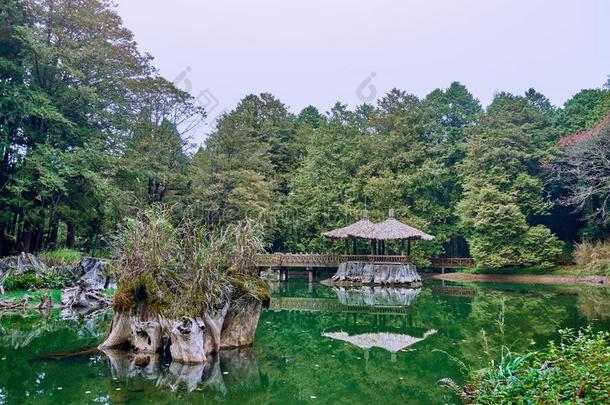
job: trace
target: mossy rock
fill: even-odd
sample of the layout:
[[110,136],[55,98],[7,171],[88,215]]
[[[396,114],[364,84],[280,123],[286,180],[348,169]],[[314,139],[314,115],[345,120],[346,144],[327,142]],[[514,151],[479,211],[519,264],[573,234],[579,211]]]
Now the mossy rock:
[[236,273],[234,273],[229,276],[229,281],[233,288],[232,299],[240,299],[249,296],[262,302],[265,307],[268,307],[271,297],[270,289],[266,281],[258,277],[252,275]]
[[114,300],[114,310],[124,312],[141,305],[145,305],[149,310],[160,314],[170,309],[177,301],[177,296],[164,284],[159,282],[149,275],[144,275],[131,280],[123,280],[119,283]]

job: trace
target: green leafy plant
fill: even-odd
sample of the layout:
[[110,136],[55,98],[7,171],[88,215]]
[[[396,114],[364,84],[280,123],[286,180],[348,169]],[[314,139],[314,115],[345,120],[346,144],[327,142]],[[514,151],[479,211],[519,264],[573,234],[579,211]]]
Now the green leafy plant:
[[40,274],[31,271],[20,274],[13,274],[6,279],[4,286],[7,291],[24,290],[33,290],[46,288],[51,289],[61,289],[73,282],[69,276],[59,274],[52,271],[48,271]]
[[491,360],[486,368],[469,373],[469,382],[457,393],[466,402],[487,404],[539,403],[544,404],[573,403],[597,404],[610,402],[610,332],[594,332],[590,327],[576,332],[569,329],[559,331],[561,339],[558,343],[550,342],[544,350],[529,352],[519,356],[504,348],[498,360]]

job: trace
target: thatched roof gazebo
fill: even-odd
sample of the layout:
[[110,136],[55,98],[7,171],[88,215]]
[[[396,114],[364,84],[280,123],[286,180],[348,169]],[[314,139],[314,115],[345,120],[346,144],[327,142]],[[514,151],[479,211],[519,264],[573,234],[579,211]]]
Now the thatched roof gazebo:
[[323,236],[332,240],[339,239],[345,239],[345,245],[346,255],[348,252],[348,240],[351,239],[353,244],[353,254],[356,254],[356,239],[358,238],[367,239],[366,235],[368,235],[375,231],[376,225],[368,219],[368,212],[364,210],[361,215],[361,219],[358,221],[345,227],[336,229],[323,233]]
[[340,228],[323,233],[323,236],[330,239],[338,239],[361,238],[367,238],[367,236],[376,230],[376,225],[368,219],[368,213],[365,209],[361,215],[361,219],[358,221],[345,227]]
[[394,209],[390,209],[388,218],[381,223],[375,225],[374,231],[372,233],[369,238],[379,240],[433,240],[434,236],[428,234],[418,229],[403,223],[395,219]]
[[381,223],[376,225],[374,232],[370,235],[370,239],[374,239],[383,243],[388,240],[397,240],[401,241],[401,254],[405,255],[404,240],[408,241],[407,255],[411,256],[411,240],[433,240],[434,236],[428,234],[418,229],[403,223],[395,219],[395,214],[393,209],[389,209],[389,214],[387,219]]
[[322,235],[330,239],[345,239],[347,248],[347,240],[352,238],[353,242],[354,255],[356,251],[356,239],[364,239],[371,240],[371,249],[374,254],[385,254],[385,241],[392,240],[401,241],[401,255],[405,256],[405,248],[404,240],[408,242],[407,256],[411,255],[411,240],[433,240],[434,236],[428,234],[418,229],[398,221],[395,217],[394,209],[390,209],[388,218],[381,223],[375,224],[368,219],[368,214],[366,210],[362,212],[362,219],[348,226],[329,231]]

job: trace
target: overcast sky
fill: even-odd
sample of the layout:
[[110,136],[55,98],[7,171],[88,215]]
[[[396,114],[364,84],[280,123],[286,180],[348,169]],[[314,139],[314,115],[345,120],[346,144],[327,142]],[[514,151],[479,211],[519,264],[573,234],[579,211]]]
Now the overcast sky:
[[522,93],[532,86],[549,97],[554,104],[560,105],[582,88],[601,87],[610,73],[610,0],[600,0],[320,0],[118,0],[118,10],[126,26],[133,31],[142,51],[151,53],[162,74],[199,98],[202,105],[207,105],[212,119],[224,109],[232,109],[245,94],[270,91],[296,112],[311,103],[326,112],[337,100],[354,106],[381,96],[395,86],[422,97],[436,88],[445,88],[454,80],[462,82],[485,106],[498,90]]

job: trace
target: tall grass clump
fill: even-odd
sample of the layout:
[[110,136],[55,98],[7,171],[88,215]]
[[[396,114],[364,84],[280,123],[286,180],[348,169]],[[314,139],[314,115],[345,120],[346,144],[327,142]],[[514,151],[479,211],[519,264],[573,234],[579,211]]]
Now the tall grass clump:
[[118,277],[118,288],[115,298],[115,309],[125,311],[138,306],[144,306],[156,313],[172,318],[195,317],[213,313],[224,307],[232,297],[237,298],[247,295],[261,300],[268,296],[267,285],[256,277],[255,257],[262,251],[262,232],[248,219],[224,229],[211,231],[189,218],[176,219],[171,208],[157,205],[140,212],[122,226],[113,244],[116,270]]
[[610,275],[610,241],[606,241],[604,242],[584,242],[576,245],[574,252],[574,258],[578,266],[588,271],[594,272],[601,275]]
[[74,249],[66,248],[59,248],[57,249],[44,251],[39,253],[38,255],[45,264],[49,266],[67,266],[72,265],[78,262],[83,256],[82,252]]
[[184,286],[184,280],[179,276],[187,274],[184,266],[182,245],[179,226],[175,226],[169,219],[169,210],[161,206],[154,206],[138,213],[136,217],[128,219],[121,227],[117,236],[113,242],[113,249],[115,253],[115,270],[118,277],[118,287],[115,297],[115,309],[122,310],[128,310],[139,304],[145,305],[157,312],[161,313],[163,309],[167,309],[177,298]]
[[231,244],[227,259],[231,265],[228,269],[229,278],[232,288],[232,297],[233,306],[245,308],[255,302],[262,302],[267,305],[270,299],[269,290],[265,281],[257,277],[256,258],[260,253],[264,252],[263,232],[261,228],[255,224],[252,220],[246,219],[233,225],[228,228],[228,232]]

